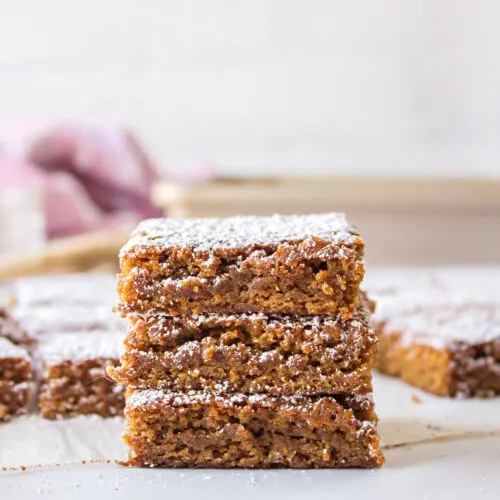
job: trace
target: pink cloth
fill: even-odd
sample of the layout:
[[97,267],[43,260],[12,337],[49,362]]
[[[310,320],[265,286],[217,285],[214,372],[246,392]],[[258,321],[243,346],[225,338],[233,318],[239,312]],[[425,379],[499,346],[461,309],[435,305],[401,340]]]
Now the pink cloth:
[[53,129],[27,144],[23,160],[14,160],[0,153],[0,189],[12,186],[33,186],[41,190],[44,201],[48,236],[60,236],[98,230],[136,221],[144,218],[158,216],[159,212],[148,202],[151,185],[158,177],[157,171],[131,134],[127,132],[110,133],[100,129],[67,126]]

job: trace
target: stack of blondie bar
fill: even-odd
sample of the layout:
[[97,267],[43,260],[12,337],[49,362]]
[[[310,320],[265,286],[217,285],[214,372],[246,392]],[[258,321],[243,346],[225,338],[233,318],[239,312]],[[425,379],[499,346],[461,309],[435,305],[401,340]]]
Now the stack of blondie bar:
[[127,387],[125,440],[129,446],[130,465],[154,467],[379,467],[383,462],[377,434],[370,372],[377,339],[370,325],[370,304],[359,288],[364,274],[364,245],[357,232],[347,223],[343,213],[303,216],[239,217],[224,219],[154,219],[141,223],[121,252],[118,311],[129,318],[129,328],[120,365],[107,373]]

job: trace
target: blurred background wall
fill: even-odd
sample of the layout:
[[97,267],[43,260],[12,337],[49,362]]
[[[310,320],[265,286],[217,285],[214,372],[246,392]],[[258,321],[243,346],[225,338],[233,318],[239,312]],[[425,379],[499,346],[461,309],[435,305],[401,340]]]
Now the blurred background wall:
[[15,134],[16,127],[71,118],[96,122],[131,124],[162,169],[206,163],[216,164],[222,172],[246,176],[280,174],[428,175],[500,177],[500,2],[493,0],[424,0],[403,2],[396,0],[307,0],[227,0],[91,0],[75,2],[60,0],[0,0],[0,122],[5,134]]

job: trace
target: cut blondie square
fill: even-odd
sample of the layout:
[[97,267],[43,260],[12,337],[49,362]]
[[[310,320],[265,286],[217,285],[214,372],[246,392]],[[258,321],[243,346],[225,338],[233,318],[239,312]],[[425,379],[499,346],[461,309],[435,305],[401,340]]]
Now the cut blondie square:
[[30,398],[30,383],[32,379],[32,370],[31,361],[28,353],[24,348],[15,345],[6,338],[0,338],[0,422],[9,420],[14,416],[26,412]]
[[383,373],[398,377],[409,384],[439,396],[460,397],[491,397],[500,394],[500,304],[481,300],[455,296],[441,292],[433,296],[413,296],[409,294],[383,302],[374,317],[374,323],[380,339],[380,344],[376,360],[376,367]]
[[101,332],[97,331],[91,334],[69,333],[52,334],[41,337],[36,355],[41,365],[40,409],[43,417],[51,419],[81,415],[96,414],[104,417],[108,417],[122,414],[124,405],[124,388],[114,383],[106,374],[106,367],[117,363],[122,349],[124,333]]
[[120,254],[121,272],[119,279],[119,311],[124,315],[131,312],[143,314],[156,312],[171,315],[208,313],[229,314],[238,313],[293,314],[305,315],[318,314],[333,315],[339,313],[348,318],[353,312],[358,301],[358,290],[364,274],[364,245],[356,230],[349,224],[343,214],[333,213],[320,215],[252,217],[235,217],[224,219],[154,219],[141,222]]
[[282,467],[295,468],[343,468],[354,467],[371,468],[380,467],[384,460],[379,448],[379,441],[376,430],[376,417],[370,396],[300,397],[232,394],[224,396],[204,391],[173,392],[153,390],[128,391],[126,406],[127,428],[125,439],[130,448],[128,465],[150,467],[270,468]]
[[228,392],[311,395],[345,393],[365,394],[372,392],[371,377],[372,358],[378,342],[370,320],[370,312],[360,303],[353,315],[348,321],[340,317],[320,316],[269,316],[261,314],[224,315],[212,314],[177,316],[172,317],[160,315],[145,316],[130,315],[131,323],[126,342],[127,349],[122,356],[120,365],[107,371],[116,381],[131,387],[179,390],[200,390],[207,389]]

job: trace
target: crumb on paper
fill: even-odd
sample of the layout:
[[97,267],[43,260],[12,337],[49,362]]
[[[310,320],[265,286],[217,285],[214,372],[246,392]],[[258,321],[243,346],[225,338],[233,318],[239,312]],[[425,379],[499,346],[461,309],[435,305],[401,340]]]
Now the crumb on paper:
[[421,398],[417,395],[416,394],[412,394],[411,399],[412,402],[417,404],[421,404],[423,402]]
[[427,424],[426,427],[428,430],[437,431],[441,432],[445,430],[441,427],[437,425],[431,424]]

